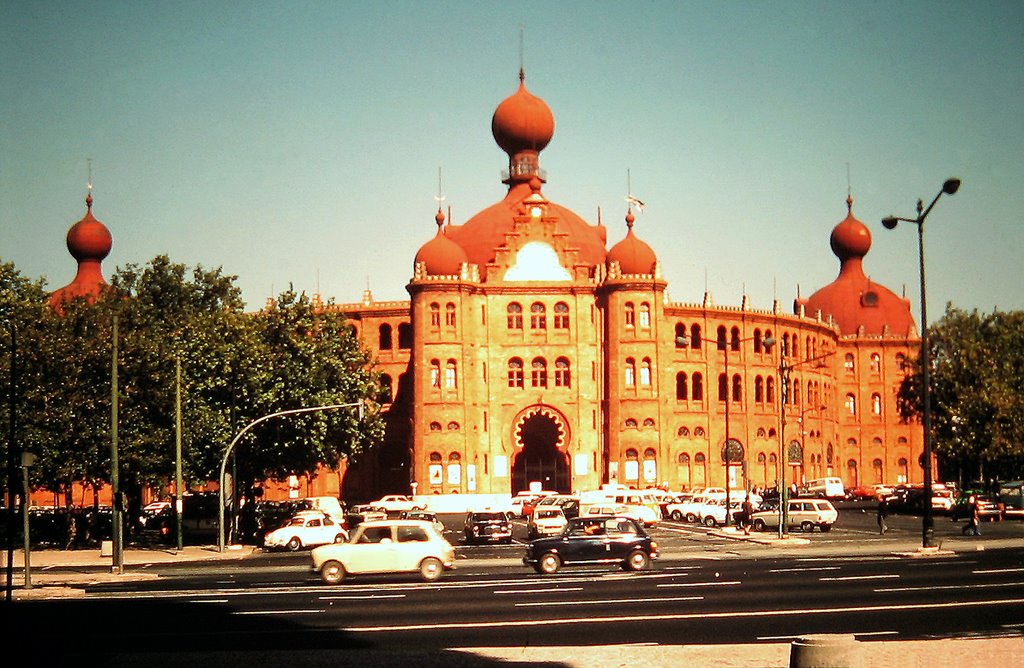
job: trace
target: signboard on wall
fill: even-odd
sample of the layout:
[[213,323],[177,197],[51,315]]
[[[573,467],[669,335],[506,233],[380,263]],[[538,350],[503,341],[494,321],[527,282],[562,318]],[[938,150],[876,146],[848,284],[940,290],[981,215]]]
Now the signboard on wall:
[[467,464],[466,471],[467,491],[472,492],[476,491],[476,464]]
[[586,475],[589,471],[589,458],[587,454],[580,453],[574,456],[574,475]]
[[503,455],[494,456],[493,471],[493,477],[500,478],[508,477],[508,457]]
[[428,468],[429,470],[429,484],[438,486],[442,484],[443,480],[443,468],[441,464],[430,464]]
[[457,463],[448,464],[447,479],[447,483],[450,485],[461,485],[461,465]]

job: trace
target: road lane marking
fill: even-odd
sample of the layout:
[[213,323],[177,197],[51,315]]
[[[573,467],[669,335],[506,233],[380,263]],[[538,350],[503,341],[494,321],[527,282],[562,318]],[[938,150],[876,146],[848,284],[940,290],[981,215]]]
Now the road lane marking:
[[1007,583],[975,583],[959,585],[931,585],[914,587],[882,588],[874,589],[873,592],[886,593],[916,591],[949,590],[971,590],[981,588],[988,588],[1009,587],[1024,586],[1024,582],[1009,582]]
[[709,582],[675,583],[657,584],[656,587],[663,587],[667,588],[672,587],[678,588],[679,587],[691,587],[712,586],[716,586],[739,585],[743,583],[740,581],[710,581]]
[[390,599],[405,598],[406,594],[370,594],[366,595],[347,595],[325,596],[318,597],[319,600],[359,600],[382,599]]
[[974,570],[973,569],[972,574],[988,574],[1011,573],[1017,573],[1024,572],[1024,568],[1007,568],[1003,569]]
[[772,569],[766,572],[773,573],[798,572],[821,571],[831,571],[840,570],[840,567],[813,567],[809,568],[794,568]]
[[536,607],[559,606],[597,605],[614,604],[648,603],[661,602],[672,602],[685,601],[704,600],[704,596],[691,596],[687,597],[663,597],[616,599],[594,600],[554,601],[526,602],[516,603],[514,607]]
[[[756,637],[757,641],[771,641],[794,640],[804,636],[804,634],[797,634],[793,635],[763,636]],[[878,636],[887,635],[898,635],[901,633],[897,631],[885,631],[863,632],[849,632],[849,634],[858,637]]]
[[325,609],[294,609],[292,610],[274,610],[270,611],[266,610],[254,611],[231,611],[230,614],[244,616],[260,616],[264,615],[268,616],[283,615],[323,614],[327,612]]
[[856,613],[867,613],[909,610],[924,610],[1015,605],[1024,605],[1024,598],[1012,598],[977,601],[861,606],[857,607],[774,610],[754,610],[746,611],[678,613],[650,615],[638,615],[634,613],[628,615],[584,618],[560,618],[492,621],[488,622],[461,622],[357,627],[339,627],[344,631],[370,633],[404,631],[522,627],[538,627],[544,625],[568,625],[618,623],[629,623],[707,619],[775,617],[810,615],[830,615]]
[[492,593],[499,595],[535,594],[536,593],[557,593],[573,591],[582,591],[583,587],[570,587],[566,588],[554,587],[539,589],[505,590],[497,590]]
[[826,577],[818,578],[819,581],[854,581],[863,580],[886,579],[897,579],[901,577],[897,574],[874,574],[876,575],[852,576]]

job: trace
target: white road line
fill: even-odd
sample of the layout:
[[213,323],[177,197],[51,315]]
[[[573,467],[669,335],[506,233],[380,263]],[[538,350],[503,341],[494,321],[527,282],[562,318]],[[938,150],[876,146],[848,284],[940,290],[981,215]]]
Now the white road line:
[[1011,573],[1017,573],[1024,572],[1024,568],[1007,568],[1005,569],[974,570],[973,569],[972,574],[988,574]]
[[1024,605],[1024,598],[1014,598],[979,601],[861,606],[857,607],[735,611],[731,612],[704,612],[649,615],[632,614],[612,617],[532,619],[522,620],[506,620],[487,622],[463,622],[355,627],[340,627],[344,631],[369,633],[403,631],[485,628],[534,627],[546,625],[570,625],[616,623],[627,623],[705,619],[779,617],[787,616],[824,615],[910,610],[926,610],[1015,605]]
[[1024,586],[1024,582],[1010,582],[1008,583],[988,583],[980,584],[976,583],[960,585],[931,585],[915,587],[885,588],[877,588],[872,591],[879,593],[886,593],[916,591],[951,590],[965,590],[969,589],[1009,587]]
[[230,614],[244,616],[259,616],[264,615],[268,616],[283,615],[323,614],[327,611],[324,609],[296,609],[292,610],[255,611],[232,611]]
[[819,581],[854,581],[863,580],[886,579],[897,579],[901,576],[897,574],[877,574],[875,575],[853,576],[825,577],[818,578]]
[[661,602],[672,602],[685,601],[704,600],[704,596],[694,596],[690,597],[665,597],[616,599],[596,600],[550,601],[516,603],[514,607],[535,607],[568,606],[593,605],[642,603]]
[[[794,640],[802,636],[802,634],[797,634],[795,635],[765,636],[758,636],[756,639],[760,641],[771,641]],[[859,637],[891,635],[899,635],[899,631],[885,631],[863,632],[858,632],[854,631],[849,634]]]
[[223,598],[225,599],[199,599],[189,600],[188,603],[203,604],[208,604],[212,603],[217,604],[221,604],[228,603],[230,599]]
[[712,581],[708,582],[678,583],[656,584],[657,587],[673,588],[688,587],[717,586],[738,585],[743,583],[740,581]]
[[571,587],[567,588],[551,587],[553,588],[521,590],[497,590],[493,592],[496,595],[512,595],[525,594],[548,593],[559,593],[573,591],[580,591],[584,589],[581,587]]
[[370,594],[368,595],[350,595],[324,596],[318,597],[318,600],[325,600],[329,601],[334,600],[360,600],[383,599],[390,599],[405,598],[406,594]]
[[766,572],[773,573],[798,572],[821,571],[831,571],[840,570],[840,567],[812,567],[808,568],[795,568],[773,569]]

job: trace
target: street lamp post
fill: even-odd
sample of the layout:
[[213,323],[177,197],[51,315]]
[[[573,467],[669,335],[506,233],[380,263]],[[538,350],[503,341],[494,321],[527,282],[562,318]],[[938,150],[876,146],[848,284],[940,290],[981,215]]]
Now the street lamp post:
[[[738,338],[730,340],[727,332],[724,339],[719,339],[716,345],[721,345],[724,355],[725,397],[725,440],[723,450],[723,459],[725,463],[725,473],[726,509],[724,525],[728,527],[731,523],[731,486],[730,477],[733,458],[736,450],[742,448],[742,444],[732,439],[730,429],[730,405],[732,401],[732,383],[729,373],[729,359],[730,347],[734,345],[739,346],[743,343],[755,340],[757,337]],[[763,343],[765,351],[770,353],[775,340],[768,336]],[[688,345],[688,339],[684,333],[675,338],[681,347]]]
[[223,552],[225,545],[224,523],[225,519],[224,508],[224,494],[226,467],[228,459],[238,441],[252,428],[258,424],[270,419],[281,416],[353,407],[358,407],[359,420],[363,419],[364,404],[360,401],[342,404],[327,405],[285,410],[262,416],[250,422],[235,436],[226,449],[220,466],[218,492],[218,551]]
[[954,195],[958,190],[962,182],[957,178],[950,178],[945,181],[940,191],[925,209],[920,198],[917,203],[917,217],[913,219],[891,216],[882,219],[883,226],[888,229],[894,229],[900,221],[917,224],[919,257],[921,328],[920,354],[922,374],[922,408],[923,436],[924,509],[922,523],[922,548],[935,548],[932,503],[932,450],[930,388],[930,370],[925,270],[924,247],[924,222],[942,194]]

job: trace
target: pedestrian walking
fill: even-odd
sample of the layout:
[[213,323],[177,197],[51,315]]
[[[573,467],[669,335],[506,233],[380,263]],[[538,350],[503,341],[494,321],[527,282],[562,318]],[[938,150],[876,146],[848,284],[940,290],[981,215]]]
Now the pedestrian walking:
[[886,498],[880,494],[878,497],[877,516],[877,522],[880,535],[884,535],[887,531],[887,525],[886,520],[888,516],[888,504]]
[[976,496],[972,495],[968,500],[969,507],[968,510],[970,514],[968,523],[962,529],[962,534],[976,536],[980,536],[980,505]]
[[748,492],[745,499],[741,505],[742,527],[744,531],[745,535],[750,535],[752,524],[752,517],[754,510],[752,505],[750,492]]

